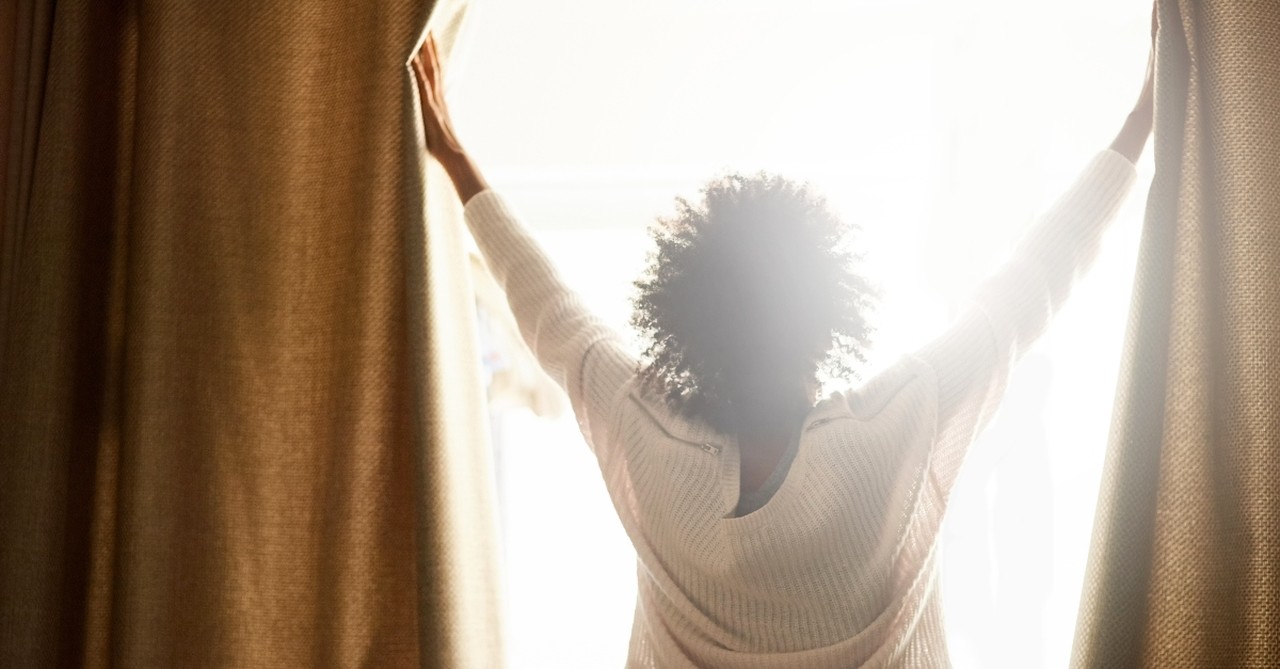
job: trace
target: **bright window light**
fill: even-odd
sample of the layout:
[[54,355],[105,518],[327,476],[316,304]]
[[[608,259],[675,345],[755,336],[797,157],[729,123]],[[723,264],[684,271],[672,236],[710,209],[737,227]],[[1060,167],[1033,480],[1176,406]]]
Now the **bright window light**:
[[[476,0],[449,75],[452,112],[460,135],[492,183],[516,205],[568,279],[601,314],[628,334],[631,289],[648,249],[645,227],[720,171],[764,169],[815,183],[865,234],[868,261],[885,290],[874,368],[923,343],[945,325],[959,300],[999,263],[1031,221],[1115,134],[1141,86],[1148,47],[1149,0],[1033,0],[793,2],[656,0],[640,3],[599,0]],[[943,540],[941,580],[952,660],[957,667],[1065,667],[1068,663],[1106,441],[1145,193],[1132,195],[1096,266],[1012,381],[1003,411],[974,450],[953,496]],[[635,557],[572,417],[547,422],[520,410],[495,418],[506,553],[507,623],[511,667],[622,667],[635,603]],[[1150,179],[1149,158],[1140,165],[1140,184]]]

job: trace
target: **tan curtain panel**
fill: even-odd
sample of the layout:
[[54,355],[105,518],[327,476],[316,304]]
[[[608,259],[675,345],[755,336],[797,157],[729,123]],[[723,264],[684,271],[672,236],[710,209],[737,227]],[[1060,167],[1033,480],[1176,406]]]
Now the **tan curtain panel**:
[[[416,96],[406,62],[423,33],[432,4],[421,0],[150,2],[0,2],[0,84],[5,176],[0,281],[0,667],[497,667],[501,659],[488,449],[459,210],[446,182],[424,160]],[[443,1],[433,21],[447,50],[463,5]]]
[[1077,635],[1074,664],[1079,667],[1280,667],[1280,4],[1269,0],[1161,0],[1158,4],[1156,166],[1139,261],[1125,359]]

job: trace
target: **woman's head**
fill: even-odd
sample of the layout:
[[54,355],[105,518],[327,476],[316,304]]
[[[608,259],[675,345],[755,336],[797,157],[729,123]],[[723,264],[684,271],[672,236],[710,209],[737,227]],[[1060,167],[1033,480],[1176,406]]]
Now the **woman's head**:
[[855,362],[865,362],[871,328],[866,320],[876,291],[853,265],[859,258],[847,249],[856,228],[837,219],[823,198],[805,185],[763,173],[749,176],[731,174],[705,185],[701,203],[678,199],[675,218],[662,220],[652,233],[657,246],[644,276],[638,282],[633,323],[648,340],[642,377],[680,413],[698,418],[723,431],[735,431],[753,416],[797,409],[811,403],[819,369],[840,377],[852,375]]

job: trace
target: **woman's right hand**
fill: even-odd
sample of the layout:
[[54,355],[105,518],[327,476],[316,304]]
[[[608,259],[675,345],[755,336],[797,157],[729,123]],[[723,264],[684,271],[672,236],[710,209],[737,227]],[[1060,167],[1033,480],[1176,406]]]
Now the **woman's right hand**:
[[428,152],[440,162],[450,177],[460,198],[464,204],[477,194],[487,188],[487,184],[462,147],[454,131],[444,97],[443,73],[433,35],[429,33],[420,51],[412,60],[412,64],[422,109],[424,133]]
[[449,154],[462,154],[463,150],[454,132],[444,97],[443,75],[433,35],[429,33],[421,49],[412,61],[423,114],[423,122],[428,151],[442,161]]

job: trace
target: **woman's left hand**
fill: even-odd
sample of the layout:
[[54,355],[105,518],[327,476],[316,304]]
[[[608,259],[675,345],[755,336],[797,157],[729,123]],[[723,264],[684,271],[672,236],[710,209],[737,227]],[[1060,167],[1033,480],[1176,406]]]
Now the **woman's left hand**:
[[1133,108],[1112,144],[1111,148],[1125,156],[1131,162],[1136,163],[1141,155],[1153,128],[1155,68],[1156,53],[1155,48],[1155,40],[1157,29],[1155,9],[1153,4],[1152,27],[1152,45],[1147,65],[1143,87]]

